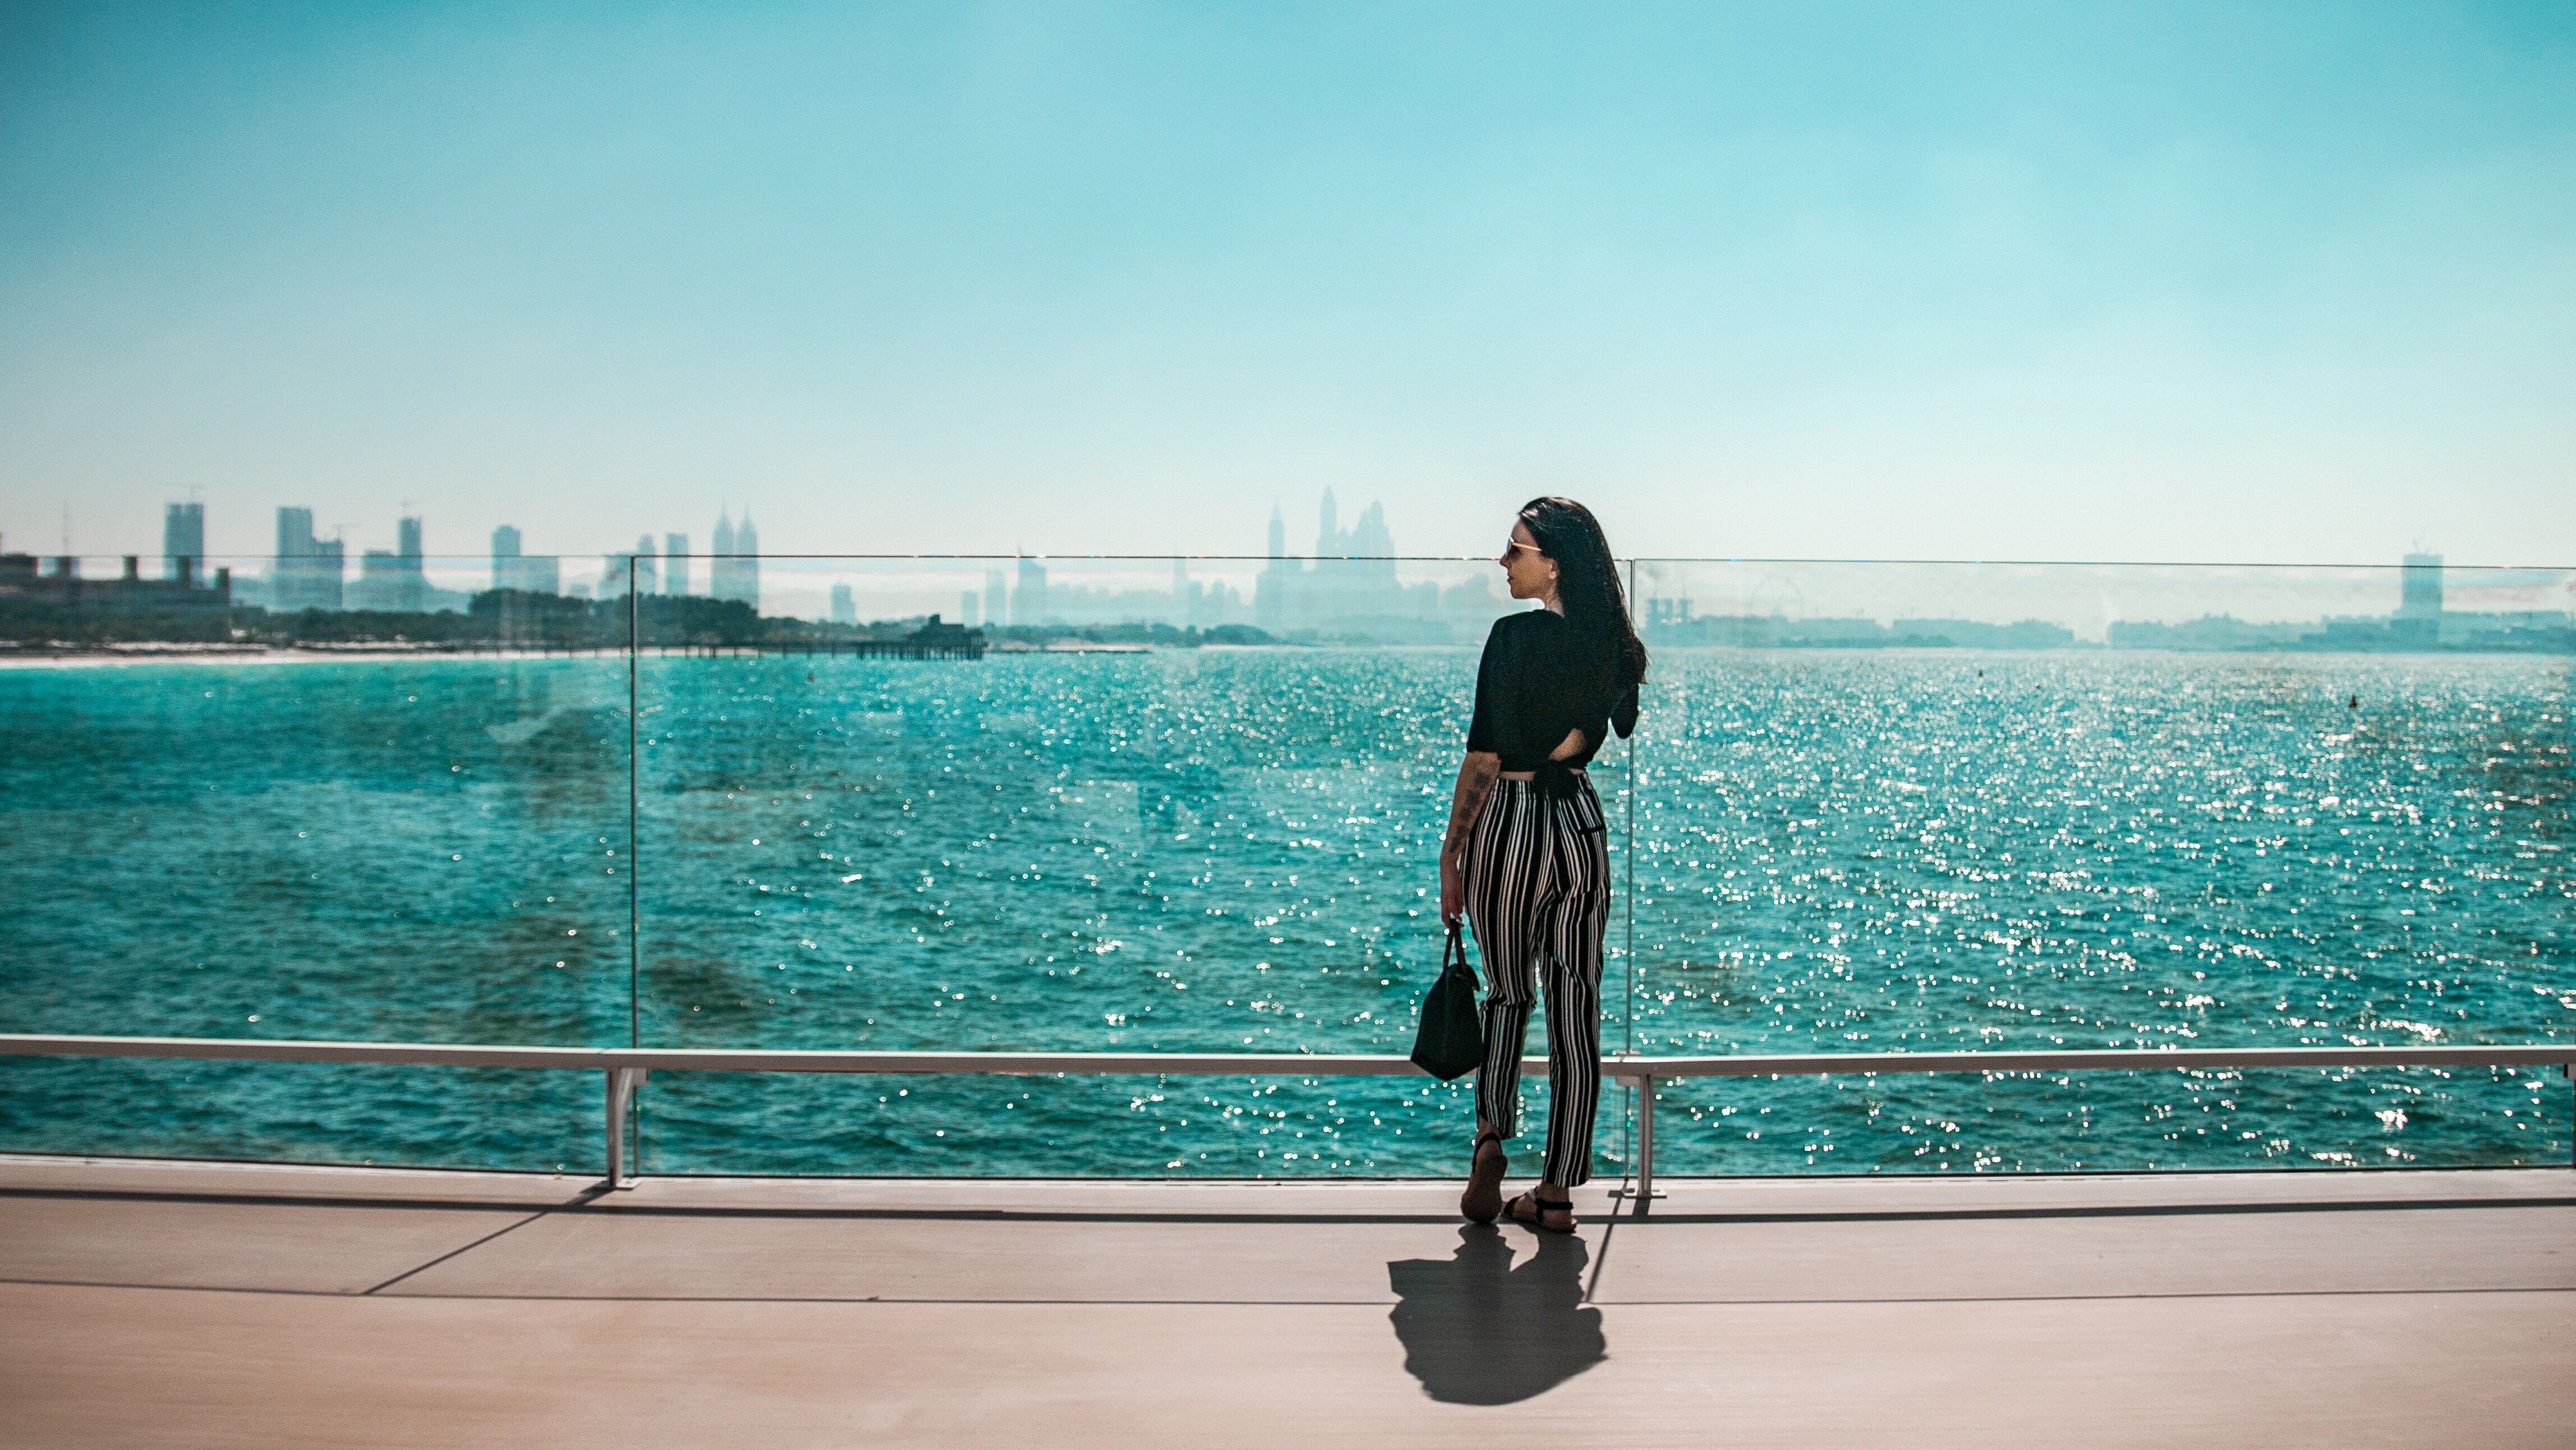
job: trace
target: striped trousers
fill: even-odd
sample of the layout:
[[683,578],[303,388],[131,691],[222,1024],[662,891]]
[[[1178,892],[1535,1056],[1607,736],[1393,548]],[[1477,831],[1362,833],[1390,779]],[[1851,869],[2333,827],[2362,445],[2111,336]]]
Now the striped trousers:
[[1536,983],[1544,989],[1552,1092],[1543,1181],[1570,1187],[1588,1181],[1600,1087],[1599,998],[1609,894],[1605,825],[1599,800],[1586,778],[1574,775],[1570,792],[1550,798],[1529,781],[1499,780],[1478,818],[1464,862],[1465,908],[1485,965],[1487,992],[1482,1012],[1487,1051],[1476,1082],[1479,1119],[1507,1139],[1517,1135],[1520,1066]]

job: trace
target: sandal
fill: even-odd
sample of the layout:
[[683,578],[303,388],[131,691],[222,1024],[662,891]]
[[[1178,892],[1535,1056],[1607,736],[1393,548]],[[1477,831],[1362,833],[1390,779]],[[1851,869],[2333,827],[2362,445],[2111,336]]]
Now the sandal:
[[[1460,1213],[1470,1221],[1482,1224],[1493,1223],[1502,1210],[1501,1186],[1508,1168],[1508,1159],[1502,1148],[1502,1138],[1498,1132],[1488,1129],[1477,1135],[1469,1183],[1460,1200]],[[1490,1156],[1486,1151],[1488,1144],[1493,1148]]]
[[1516,1196],[1505,1205],[1505,1211],[1513,1221],[1528,1227],[1556,1233],[1573,1233],[1577,1226],[1571,1201],[1553,1202],[1539,1198],[1533,1189]]

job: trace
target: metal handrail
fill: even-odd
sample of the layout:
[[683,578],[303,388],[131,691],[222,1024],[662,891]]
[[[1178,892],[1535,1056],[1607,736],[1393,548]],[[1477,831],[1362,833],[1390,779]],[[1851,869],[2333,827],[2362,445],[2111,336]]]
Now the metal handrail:
[[[629,1187],[623,1131],[634,1090],[654,1071],[799,1072],[874,1074],[1364,1076],[1410,1076],[1424,1071],[1408,1058],[1389,1055],[1274,1053],[916,1052],[561,1047],[250,1039],[161,1038],[0,1033],[0,1055],[76,1056],[604,1071],[606,1078],[606,1179],[614,1187]],[[2256,1068],[2468,1067],[2557,1067],[2576,1080],[2576,1043],[2520,1045],[2092,1049],[1701,1056],[1612,1055],[1604,1060],[1603,1075],[1638,1089],[1639,1132],[1636,1197],[1642,1209],[1653,1198],[1654,1090],[1658,1078],[1975,1073],[2002,1076],[2064,1071],[2221,1070]],[[1524,1072],[1546,1075],[1545,1058],[1524,1059]]]

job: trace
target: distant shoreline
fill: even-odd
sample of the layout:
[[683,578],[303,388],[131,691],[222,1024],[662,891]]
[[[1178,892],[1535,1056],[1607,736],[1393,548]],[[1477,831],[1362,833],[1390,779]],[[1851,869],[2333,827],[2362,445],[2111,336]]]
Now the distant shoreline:
[[[408,661],[620,659],[628,653],[623,646],[576,650],[479,649],[430,646],[406,647],[295,648],[164,645],[126,648],[0,651],[0,669],[87,668],[166,664],[215,664],[384,663]],[[1036,657],[1099,654],[1139,654],[1153,651],[1155,645],[1052,642],[1045,647],[1007,646],[987,651],[990,655]],[[646,646],[644,657],[657,659],[679,657],[665,654],[660,646]],[[803,652],[794,650],[758,651],[786,658],[806,658]],[[1268,648],[1268,646],[1201,646],[1205,649]]]
[[624,648],[581,651],[538,652],[419,648],[283,649],[275,648],[159,648],[0,652],[0,669],[77,668],[165,664],[282,664],[348,662],[358,663],[477,658],[541,659],[612,658],[624,656]]
[[[618,659],[627,653],[623,647],[544,651],[436,647],[256,648],[175,645],[120,649],[0,650],[0,670],[97,668],[181,664],[280,665],[322,663],[392,663],[410,661]],[[2096,658],[2183,656],[2198,658],[2525,659],[2564,658],[2539,650],[2255,648],[2234,650],[2168,646],[2109,647],[2089,642],[2051,648],[1909,645],[1803,645],[1667,644],[1655,648],[1693,652],[1814,655],[1854,654],[2040,657],[2073,653]],[[1180,650],[1185,647],[1145,644],[1053,641],[1043,647],[1015,644],[989,648],[986,658],[1060,658],[1077,655],[1131,655]],[[1280,641],[1261,645],[1214,644],[1186,647],[1204,652],[1251,652],[1335,648],[1334,644]],[[1426,646],[1403,644],[1350,646],[1408,651]],[[648,645],[646,658],[683,658]],[[1451,651],[1473,647],[1454,643],[1427,647]],[[802,659],[798,650],[762,651]]]

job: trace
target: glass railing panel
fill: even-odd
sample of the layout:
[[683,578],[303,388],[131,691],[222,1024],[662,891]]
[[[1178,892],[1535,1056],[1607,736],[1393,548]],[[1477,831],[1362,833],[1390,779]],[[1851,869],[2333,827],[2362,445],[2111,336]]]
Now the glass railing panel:
[[14,1057],[0,1059],[0,1152],[503,1170],[598,1175],[603,1169],[599,1073],[338,1064]]
[[653,1079],[643,1120],[644,1149],[654,1171],[1037,1177],[1192,1177],[1437,1176],[1456,1172],[1462,1149],[1462,1114],[1473,1111],[1465,1089],[1418,1078],[1254,1076],[778,1076],[706,1073]]
[[[211,561],[177,581],[99,561],[0,568],[0,783],[7,786],[5,1030],[698,1046],[1403,1052],[1437,952],[1432,863],[1498,570],[1450,561],[743,560],[372,560],[336,579],[311,561]],[[1597,761],[1619,879],[1604,1043],[1652,1053],[2561,1040],[2576,1002],[2568,939],[2568,572],[1638,562],[1637,612],[1653,650],[1632,861],[1624,749]],[[2571,1137],[2556,1079],[2482,1070],[1669,1082],[1658,1099],[1665,1172],[2564,1162]],[[919,1080],[881,1095],[864,1080],[658,1077],[645,1093],[644,1155],[655,1171],[776,1171],[765,1156],[823,1106],[871,1122],[815,1172],[1449,1173],[1464,1135],[1464,1092],[1410,1080]],[[9,1061],[0,1147],[595,1168],[594,1076],[187,1064]],[[977,1111],[1094,1127],[1075,1163],[997,1168],[938,1152]],[[627,995],[627,810],[643,822],[641,998]],[[1617,1172],[1633,1139],[1606,1097],[1598,1171]],[[642,697],[640,799],[628,794],[626,690]]]
[[[1,877],[0,1029],[23,1032],[565,1045],[627,1041],[627,661],[623,610],[549,594],[538,604],[493,595],[491,560],[414,559],[336,578],[327,562],[214,559],[182,580],[110,559],[0,576],[0,810],[8,816]],[[597,1160],[598,1081],[588,1075],[9,1059],[0,1145],[11,1149],[390,1161],[534,1168]],[[503,627],[541,614],[545,628]]]
[[1658,1170],[1677,1174],[1929,1171],[2037,1172],[2566,1165],[2571,1141],[2567,1083],[2557,1070],[2477,1068],[2283,1069],[1899,1075],[1672,1080],[1657,1085]]
[[[1288,573],[1258,560],[1003,560],[761,560],[758,639],[727,643],[703,601],[649,601],[643,660],[643,1017],[648,1043],[692,1047],[1401,1053],[1410,1049],[1416,1001],[1437,966],[1436,853],[1463,744],[1477,649],[1506,601],[1491,563],[1375,560]],[[840,1087],[793,1079],[716,1084],[664,1075],[647,1087],[648,1165],[656,1171],[744,1169]],[[1339,1157],[1266,1156],[1215,1107],[1195,1114],[1165,1156],[1213,1173],[1325,1172],[1344,1160],[1434,1169],[1391,1129],[1341,1130]],[[967,1078],[887,1105],[918,1115],[949,1099],[1005,1112],[1020,1084]],[[1419,1112],[1420,1084],[1354,1080],[1340,1099],[1382,1124]],[[913,657],[900,648],[936,613],[947,626],[971,609],[981,654]],[[1128,1088],[1071,1081],[1042,1088],[1043,1101],[1128,1115]],[[874,1151],[852,1157],[848,1171],[978,1172],[953,1156],[906,1163]],[[1169,1092],[1229,1099],[1235,1088],[1176,1080]],[[660,1113],[727,1132],[651,1128]],[[1075,1157],[1053,1171],[1113,1171]]]
[[[1709,563],[1640,562],[1640,609],[1653,652],[1637,835],[1638,1047],[1687,1054],[2558,1041],[2576,1030],[2576,945],[2569,936],[2571,574],[2563,571]],[[2179,1075],[1678,1084],[1659,1095],[1659,1164],[1675,1173],[1929,1166],[2029,1168],[2567,1161],[2565,1094],[2534,1090],[2529,1073],[2441,1073]]]

